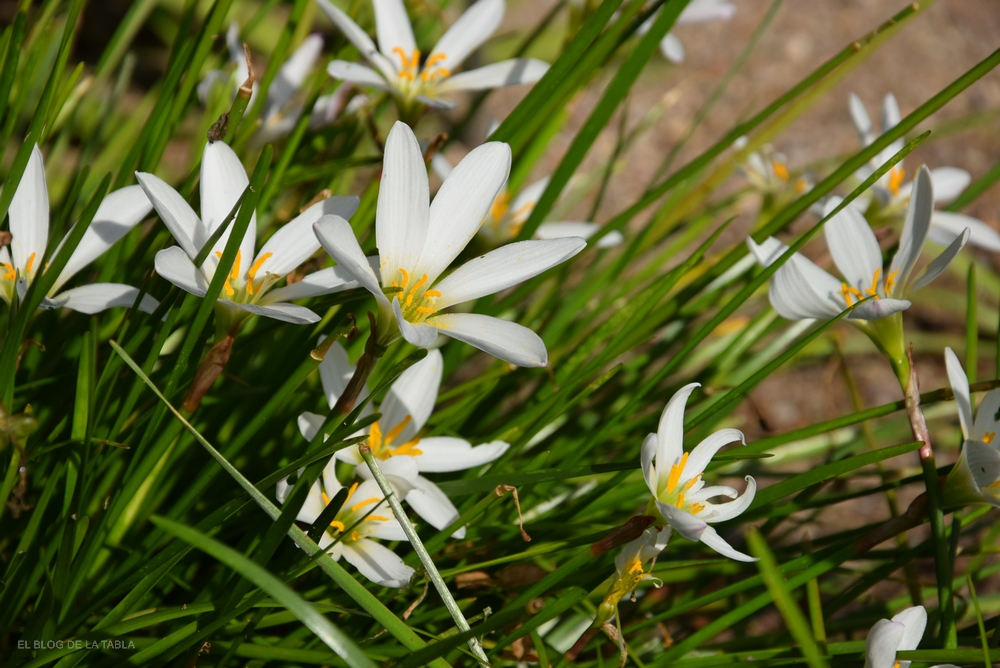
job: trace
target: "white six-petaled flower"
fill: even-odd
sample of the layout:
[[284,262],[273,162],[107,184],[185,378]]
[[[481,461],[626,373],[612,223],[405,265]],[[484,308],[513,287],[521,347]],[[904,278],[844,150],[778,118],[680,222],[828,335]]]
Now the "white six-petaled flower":
[[379,276],[374,272],[348,222],[339,216],[325,216],[314,226],[320,243],[342,268],[375,296],[379,309],[379,344],[386,345],[400,336],[419,347],[431,347],[439,333],[467,343],[518,366],[546,366],[548,353],[541,338],[527,327],[493,317],[469,313],[441,313],[447,307],[499,292],[537,275],[580,252],[587,242],[577,237],[543,240],[532,240],[509,244],[473,259],[442,279],[442,274],[476,234],[509,173],[511,157],[508,145],[490,142],[472,150],[450,174],[430,205],[427,171],[417,140],[408,126],[398,121],[387,138],[382,180],[377,203],[375,235],[379,253]]
[[[139,293],[138,288],[116,283],[101,283],[81,286],[60,292],[60,288],[79,271],[106,251],[132,229],[148,214],[152,207],[139,186],[129,186],[108,194],[101,203],[90,225],[41,304],[41,309],[68,308],[90,314],[116,306],[127,307],[132,305]],[[12,236],[10,248],[0,246],[0,298],[10,305],[15,295],[22,300],[33,280],[38,276],[48,244],[50,207],[43,158],[40,149],[35,145],[9,206],[9,228]],[[149,295],[143,295],[139,308],[147,313],[155,310],[159,303]]]
[[1000,389],[993,389],[985,395],[973,420],[971,394],[968,378],[958,358],[950,348],[945,349],[945,360],[950,384],[956,401],[964,443],[960,455],[947,479],[944,495],[946,503],[960,505],[983,502],[1000,508],[1000,442],[996,439],[1000,428]]
[[318,0],[320,6],[371,67],[336,59],[328,65],[328,74],[337,79],[389,91],[407,106],[415,102],[438,108],[450,108],[455,104],[441,96],[456,91],[474,91],[535,82],[548,70],[548,64],[535,59],[515,58],[457,74],[457,69],[499,26],[505,10],[504,0],[478,0],[447,30],[423,62],[402,0],[373,0],[378,45],[346,14],[327,0]]
[[[431,350],[425,358],[404,371],[392,385],[379,407],[380,419],[368,427],[367,445],[383,465],[408,461],[414,464],[407,477],[407,470],[396,471],[392,479],[406,478],[405,489],[397,490],[401,499],[405,500],[422,518],[437,529],[444,529],[459,517],[458,511],[442,490],[422,473],[459,471],[483,465],[500,457],[510,447],[506,442],[496,441],[474,447],[465,439],[446,436],[417,436],[434,409],[442,377],[443,361],[439,350]],[[321,380],[328,404],[332,408],[343,392],[354,372],[345,350],[337,343],[332,343],[320,367]],[[365,479],[371,479],[371,474],[356,445],[337,451],[336,459],[355,465],[356,474]],[[324,416],[307,412],[299,416],[298,424],[302,435],[310,441],[316,436],[324,420]],[[465,528],[461,527],[453,534],[457,538],[465,537]],[[372,413],[370,402],[363,410],[362,416]],[[360,396],[365,397],[368,393],[366,388]]]
[[[935,210],[931,214],[928,238],[937,244],[948,246],[968,228],[970,244],[992,251],[1000,251],[1000,233],[982,221],[964,214]],[[869,214],[877,218],[897,218],[903,216],[914,187],[914,182],[905,182],[906,172],[901,160],[878,180],[871,191],[875,199],[866,205],[859,203]],[[971,182],[971,175],[965,170],[954,167],[940,167],[928,171],[934,188],[936,204],[945,204],[957,198]],[[853,92],[849,99],[850,114],[864,147],[872,144],[878,137],[873,123],[860,99]],[[858,170],[857,178],[862,181],[904,147],[904,139],[900,138],[889,145],[867,164]],[[884,134],[900,122],[901,116],[897,100],[891,92],[884,97],[880,131]]]
[[[727,486],[704,486],[703,473],[717,451],[729,443],[738,442],[745,445],[743,433],[735,429],[723,429],[707,437],[690,452],[683,450],[684,410],[688,396],[701,384],[691,383],[677,391],[662,411],[657,431],[648,435],[642,445],[641,464],[646,483],[653,496],[650,511],[654,508],[667,524],[687,539],[701,542],[724,556],[741,561],[755,561],[752,557],[735,550],[709,524],[733,519],[745,511],[752,502],[756,491],[756,483],[752,476],[746,476],[747,487],[742,497],[734,488]],[[722,496],[734,500],[722,503],[713,503],[711,499]]]
[[[325,269],[307,275],[301,281],[273,290],[274,285],[311,256],[319,247],[311,226],[324,215],[332,213],[348,219],[358,207],[358,197],[330,197],[311,206],[272,235],[255,256],[256,232],[256,217],[254,213],[218,300],[217,312],[226,319],[223,329],[233,332],[252,313],[296,324],[318,322],[320,317],[307,308],[287,302],[292,300],[326,294],[356,287],[357,283],[340,268]],[[220,237],[200,268],[192,262],[219,226],[227,222],[227,217],[249,183],[246,173],[239,159],[229,146],[219,141],[207,143],[203,152],[200,187],[202,218],[198,217],[181,195],[154,174],[137,173],[140,184],[179,245],[157,252],[154,265],[159,274],[183,290],[201,297],[205,296],[231,232],[231,226]]]
[[[391,550],[377,542],[376,540],[403,541],[407,539],[402,527],[393,515],[378,484],[373,480],[352,482],[345,501],[318,541],[319,546],[337,560],[343,557],[369,579],[384,586],[398,588],[406,586],[414,572]],[[313,524],[331,501],[344,487],[337,479],[335,470],[336,462],[331,458],[320,479],[314,482],[296,518],[300,522]],[[276,497],[282,504],[287,500],[292,487],[285,478],[277,484]],[[394,488],[402,485],[393,477]]]
[[[916,649],[924,633],[927,621],[927,611],[921,606],[915,606],[904,610],[892,618],[879,620],[871,629],[866,639],[865,668],[909,668],[911,661],[896,661],[897,651],[908,651]],[[932,668],[958,668],[952,664],[943,664]]]

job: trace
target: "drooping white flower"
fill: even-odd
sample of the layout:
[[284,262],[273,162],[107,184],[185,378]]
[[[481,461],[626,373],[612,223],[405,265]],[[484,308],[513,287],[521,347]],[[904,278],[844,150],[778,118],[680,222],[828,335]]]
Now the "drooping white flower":
[[[756,491],[756,483],[752,476],[746,476],[747,488],[741,497],[734,488],[727,486],[705,486],[703,474],[712,457],[724,446],[737,441],[745,445],[743,433],[735,429],[723,429],[707,437],[690,452],[683,450],[684,410],[688,396],[701,384],[691,383],[678,390],[665,407],[661,415],[657,431],[647,436],[642,446],[641,463],[645,480],[653,496],[652,504],[664,522],[686,538],[701,542],[724,556],[741,561],[754,561],[755,559],[734,549],[709,524],[733,519],[746,510],[752,502]],[[714,504],[711,499],[722,496],[735,500]]]
[[[967,215],[933,210],[928,238],[935,243],[946,246],[962,235],[965,229],[969,229],[969,244],[995,252],[1000,251],[1000,233],[982,221]],[[906,173],[902,160],[877,180],[871,191],[875,198],[868,204],[866,213],[882,218],[900,218],[906,209],[914,187],[914,182],[905,182]],[[929,170],[937,204],[945,204],[957,198],[971,182],[971,176],[967,171],[954,167],[942,167]],[[853,92],[849,99],[851,117],[864,147],[871,144],[879,137],[862,101]],[[866,165],[859,169],[856,175],[859,180],[867,179],[878,168],[904,147],[904,139],[900,138],[885,148]],[[897,125],[901,119],[898,103],[890,92],[884,97],[880,131],[882,135]]]
[[672,528],[668,525],[664,527],[648,526],[639,537],[624,545],[615,559],[615,577],[607,593],[599,606],[594,626],[600,626],[608,622],[616,615],[619,602],[628,595],[634,595],[635,590],[641,582],[653,580],[657,587],[663,584],[650,573],[656,558],[667,546],[671,534]]
[[[923,166],[918,173],[913,195],[909,203],[898,249],[887,269],[883,270],[881,250],[871,227],[855,207],[847,206],[825,223],[824,230],[830,253],[845,279],[837,279],[800,254],[796,254],[773,275],[769,295],[771,304],[779,314],[789,319],[830,319],[869,296],[875,298],[855,307],[850,316],[850,322],[863,331],[887,354],[899,373],[904,373],[905,359],[901,314],[912,303],[906,298],[938,277],[968,240],[967,232],[958,238],[920,272],[913,271],[927,237],[933,205],[933,191],[929,171]],[[759,245],[748,238],[748,246],[761,266],[769,266],[787,250],[787,246],[771,237]],[[841,201],[831,197],[826,210],[831,211]]]
[[[916,649],[924,633],[927,621],[927,614],[923,606],[916,606],[904,610],[892,618],[879,620],[871,629],[866,639],[865,668],[909,668],[911,661],[896,661],[897,651],[908,651]],[[952,664],[944,664],[933,668],[958,668]]]
[[[530,184],[514,195],[504,186],[494,200],[478,233],[487,243],[494,246],[510,242],[517,237],[547,187],[550,178],[546,177]],[[569,237],[577,237],[587,240],[601,230],[601,225],[590,222],[564,221],[543,222],[534,233],[534,239],[553,239]],[[445,179],[454,168],[441,153],[436,153],[432,159],[432,166],[435,172],[441,179]],[[617,229],[602,237],[596,245],[600,248],[607,248],[621,244],[625,238]]]
[[[730,20],[737,10],[735,4],[721,0],[691,0],[677,18],[676,25],[695,24],[718,20]],[[670,61],[678,64],[684,62],[686,54],[683,44],[671,31],[660,41],[660,50],[663,56]],[[649,32],[658,13],[654,14],[642,24],[637,31],[640,36]]]
[[371,67],[341,60],[332,61],[328,67],[328,74],[337,79],[388,91],[406,105],[417,102],[436,108],[450,108],[455,104],[442,96],[458,91],[484,90],[513,85],[533,83],[544,75],[550,65],[536,59],[515,58],[457,74],[457,70],[470,54],[482,45],[499,26],[505,10],[504,0],[478,0],[447,30],[423,62],[402,0],[373,0],[378,45],[346,14],[327,0],[318,0],[320,6]]
[[[507,245],[473,259],[441,279],[442,274],[476,234],[507,177],[510,166],[510,149],[506,144],[493,142],[480,146],[466,156],[445,181],[430,205],[426,167],[417,141],[409,127],[398,121],[388,136],[376,215],[376,242],[379,252],[379,276],[371,268],[348,222],[337,216],[325,216],[314,226],[320,242],[341,267],[374,295],[379,307],[379,344],[386,345],[400,336],[419,347],[431,347],[439,333],[467,343],[518,366],[546,366],[547,352],[541,338],[527,327],[493,317],[469,313],[441,313],[447,307],[499,292],[530,278],[577,254],[587,243],[578,238],[524,241]],[[383,289],[392,290],[387,297]]]
[[[461,471],[483,465],[500,457],[510,447],[506,442],[496,441],[474,447],[465,439],[446,436],[418,437],[419,433],[432,413],[438,394],[442,377],[443,361],[439,350],[431,350],[425,358],[404,371],[392,385],[378,409],[381,418],[366,429],[369,435],[366,441],[374,456],[383,462],[409,459],[415,465],[409,491],[400,495],[423,519],[440,531],[460,517],[457,509],[439,487],[421,474],[426,473]],[[346,352],[339,343],[333,343],[320,366],[321,381],[329,406],[334,406],[354,373]],[[356,466],[355,472],[365,480],[372,476],[356,445],[336,452],[336,458]],[[299,416],[298,424],[302,435],[310,441],[316,436],[324,420],[324,416],[307,412]],[[465,528],[461,527],[453,534],[457,538],[465,537]],[[363,409],[366,415],[372,412],[370,403]],[[360,396],[367,397],[367,387]]]
[[[116,306],[131,307],[139,293],[136,287],[115,283],[101,283],[82,286],[59,292],[68,280],[106,251],[148,215],[152,207],[139,186],[129,186],[108,194],[101,203],[90,225],[41,304],[41,309],[67,308],[91,314]],[[10,247],[0,247],[0,297],[9,305],[16,293],[21,300],[39,273],[48,245],[50,209],[43,157],[35,144],[9,206],[9,228],[12,236]],[[156,299],[144,294],[138,308],[146,312],[153,312],[159,304]]]
[[[320,248],[311,226],[324,215],[332,213],[348,219],[356,210],[359,199],[354,196],[328,198],[311,206],[272,235],[255,256],[256,232],[256,217],[254,213],[216,305],[218,314],[227,320],[225,328],[231,332],[253,313],[296,324],[318,322],[320,317],[307,308],[288,303],[292,300],[321,295],[357,287],[357,283],[340,268],[325,269],[308,275],[301,281],[272,291],[273,286]],[[152,173],[136,173],[142,188],[179,245],[157,252],[154,265],[160,275],[187,292],[204,297],[216,270],[232,228],[227,229],[218,240],[200,268],[192,262],[218,227],[227,222],[227,217],[249,183],[245,170],[236,154],[224,142],[208,142],[204,149],[201,167],[200,195],[202,215],[200,219],[180,194]]]
[[[326,550],[336,561],[343,557],[370,580],[384,586],[398,588],[406,586],[415,571],[394,553],[376,540],[405,541],[407,537],[384,498],[382,491],[373,479],[351,483],[346,500],[318,541],[319,548]],[[335,474],[336,461],[331,458],[320,479],[314,482],[296,519],[312,525],[330,502],[343,488]],[[277,484],[276,497],[280,503],[285,503],[292,488],[285,478]],[[399,480],[392,476],[394,487],[399,486]]]
[[983,502],[1000,508],[1000,441],[995,440],[1000,429],[1000,389],[992,390],[985,395],[973,420],[972,402],[968,378],[958,358],[950,348],[945,349],[945,359],[949,380],[956,402],[964,441],[960,455],[947,479],[944,495],[947,503],[960,504]]

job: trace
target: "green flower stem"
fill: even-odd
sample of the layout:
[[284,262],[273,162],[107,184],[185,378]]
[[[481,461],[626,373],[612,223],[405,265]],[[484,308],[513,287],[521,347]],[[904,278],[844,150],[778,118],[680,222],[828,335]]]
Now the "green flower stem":
[[[470,631],[470,627],[427,551],[409,520],[393,488],[381,470],[367,443],[362,443],[359,447],[360,452],[372,473],[384,496],[420,559],[427,573],[460,631],[465,632]],[[482,666],[490,666],[489,662],[477,637],[469,637],[468,644],[470,649]]]

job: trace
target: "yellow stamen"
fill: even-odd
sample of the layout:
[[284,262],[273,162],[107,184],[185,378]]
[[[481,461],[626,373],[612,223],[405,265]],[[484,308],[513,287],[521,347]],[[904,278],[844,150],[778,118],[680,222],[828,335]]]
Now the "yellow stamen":
[[700,473],[686,483],[683,488],[684,491],[688,491],[697,483],[701,476]]
[[351,508],[351,512],[356,512],[360,509],[367,505],[374,503],[377,503],[381,500],[377,497],[373,497],[353,505]]
[[29,257],[26,264],[26,274],[30,277],[32,270],[33,265],[36,257],[36,253],[32,252]]
[[370,515],[365,518],[366,521],[381,521],[385,522],[389,521],[389,518],[382,516],[374,515]]
[[357,488],[359,484],[358,482],[354,482],[349,489],[347,498],[345,499],[345,503],[352,497]]
[[408,307],[412,306],[414,295],[412,291],[407,297],[405,302],[405,306]]
[[248,280],[248,287],[247,292],[251,295],[263,285],[263,278],[255,288],[254,283],[256,274],[268,258],[272,257],[272,253],[268,252],[265,253],[255,261],[247,272]]
[[895,166],[890,170],[889,177],[889,182],[888,186],[890,191],[893,195],[898,195],[905,175],[905,170],[900,166]]
[[419,439],[415,439],[404,444],[392,452],[392,456],[401,455],[418,456],[423,454],[423,452],[415,447],[419,443]]
[[524,204],[515,211],[511,216],[511,218],[516,219],[520,218],[522,216],[528,216],[533,209],[536,204],[536,201],[529,201]]
[[677,500],[676,505],[677,509],[683,509],[684,505],[684,494],[680,493]]
[[8,263],[3,263],[2,265],[6,271],[3,277],[3,280],[15,280],[16,276],[16,272],[12,264]]
[[330,523],[330,528],[336,528],[340,533],[344,532],[346,528],[342,522],[335,520]]
[[786,165],[782,162],[777,160],[772,160],[772,168],[775,175],[776,176],[783,181],[787,181],[790,175]]
[[856,288],[849,286],[845,281],[842,285],[840,293],[844,299],[847,306],[852,306],[851,298],[854,297],[859,300],[863,299],[862,293]]
[[424,66],[426,68],[431,68],[437,63],[447,58],[447,55],[443,53],[436,53],[429,57]]
[[324,505],[328,505],[330,503],[330,499],[326,493],[324,492],[326,491],[321,491],[321,496],[324,503]]
[[887,296],[891,295],[892,287],[897,284],[895,278],[898,274],[900,270],[894,270],[886,277],[885,286],[885,291]]
[[357,530],[353,531],[352,530],[350,537],[353,542],[357,542],[361,537],[358,531]]
[[443,296],[441,292],[437,290],[428,290],[424,293],[426,298],[427,297],[433,297],[435,298]]
[[704,505],[696,503],[692,505],[690,509],[689,509],[692,514],[697,514],[704,510]]
[[667,488],[667,493],[672,493],[676,487],[688,459],[689,453],[685,452],[682,457],[679,463],[672,466],[671,470],[668,477]]
[[429,314],[436,313],[437,309],[430,308],[426,307],[417,307],[416,311],[420,313]]
[[414,286],[411,293],[417,292],[422,285],[427,282],[428,277],[427,274],[423,274],[421,278]]
[[630,563],[627,573],[631,575],[637,573],[642,573],[644,569],[640,560],[637,558]]
[[492,204],[488,215],[495,223],[499,223],[507,212],[509,208],[510,195],[508,191],[504,190],[497,195]]
[[796,192],[801,194],[807,190],[808,186],[808,182],[804,179],[801,178],[796,181],[795,188]]
[[389,431],[385,437],[384,442],[387,445],[400,436],[400,435],[413,418],[408,414],[403,420]]
[[408,272],[404,268],[399,268],[399,271],[403,279],[401,287],[405,288],[408,284],[410,280]]
[[1000,488],[1000,481],[996,481],[986,486],[986,489],[993,489]]
[[996,436],[996,432],[988,432],[984,435],[983,440],[983,442],[989,444],[994,440]]
[[874,297],[878,298],[877,289],[878,281],[882,271],[879,267],[874,273],[871,287],[865,290],[866,294],[876,296]]

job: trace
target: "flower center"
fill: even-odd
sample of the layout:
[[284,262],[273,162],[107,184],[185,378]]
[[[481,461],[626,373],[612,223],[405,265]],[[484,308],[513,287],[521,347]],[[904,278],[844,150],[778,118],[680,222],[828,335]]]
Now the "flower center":
[[696,515],[706,507],[699,503],[688,504],[685,499],[685,493],[691,490],[700,480],[701,474],[697,474],[678,488],[690,453],[685,452],[678,463],[672,466],[668,475],[665,489],[661,489],[658,498],[662,503],[668,504]]
[[[237,254],[229,274],[226,278],[223,286],[223,290],[227,298],[232,301],[251,303],[255,302],[272,285],[281,277],[266,271],[265,276],[257,280],[256,276],[263,265],[273,254],[269,252],[263,254],[252,264],[247,272],[245,281],[241,280],[241,270],[242,257],[241,250],[237,250]],[[223,254],[219,251],[215,251],[216,257],[221,260]]]
[[[388,517],[371,514],[360,518],[354,517],[372,504],[380,503],[382,499],[378,497],[374,497],[355,503],[351,504],[351,499],[360,484],[355,481],[349,489],[347,498],[337,516],[330,524],[327,530],[331,532],[335,538],[340,534],[341,541],[349,543],[358,542],[363,536],[359,526],[347,534],[347,527],[366,522],[384,522],[389,521]],[[325,505],[329,505],[330,499],[324,490],[321,494]]]
[[420,68],[420,49],[414,49],[408,54],[402,47],[395,47],[391,52],[399,60],[397,88],[408,98],[413,98],[451,75],[450,70],[441,63],[447,60],[447,55],[443,53],[433,54]]
[[409,57],[401,47],[395,47],[392,52],[399,58],[400,62],[398,77],[412,82],[415,78],[419,65],[420,52],[419,49],[414,49]]
[[790,175],[787,166],[782,161],[776,160],[772,160],[772,168],[775,176],[783,181],[789,181]]
[[393,281],[391,286],[403,289],[397,294],[404,317],[408,322],[415,323],[423,322],[429,316],[437,312],[434,304],[438,298],[443,294],[437,290],[428,290],[424,288],[428,280],[428,275],[424,274],[410,286],[411,278],[408,272],[400,267],[401,281]]
[[897,165],[890,169],[889,176],[888,187],[892,195],[896,196],[899,194],[900,188],[905,177],[905,171],[903,167]]
[[392,449],[391,445],[400,435],[413,418],[408,414],[400,423],[396,425],[387,433],[383,434],[378,420],[371,425],[368,444],[373,454],[380,459],[384,460],[397,455],[406,455],[416,457],[424,453],[416,447],[421,439],[414,439]]
[[2,266],[5,270],[5,273],[2,280],[8,281],[12,281],[16,279],[16,273],[15,269],[11,263],[3,263]]
[[988,432],[984,434],[983,441],[984,443],[989,444],[994,440],[996,436],[996,432]]
[[[858,302],[866,297],[865,295],[871,296],[878,300],[883,296],[879,294],[879,283],[882,272],[881,268],[875,270],[870,287],[865,289],[863,294],[860,289],[850,286],[847,282],[842,282],[840,293],[847,307],[853,306],[855,298]],[[895,278],[900,270],[894,270],[886,279],[884,289],[884,296],[891,297],[892,289],[896,282]]]

